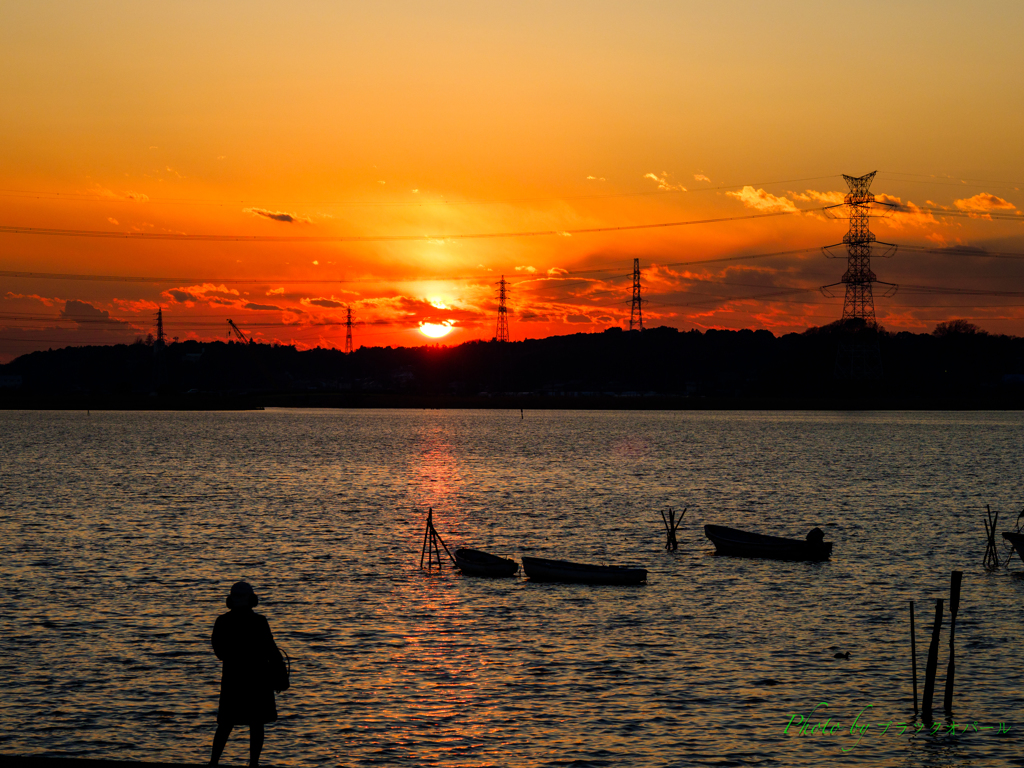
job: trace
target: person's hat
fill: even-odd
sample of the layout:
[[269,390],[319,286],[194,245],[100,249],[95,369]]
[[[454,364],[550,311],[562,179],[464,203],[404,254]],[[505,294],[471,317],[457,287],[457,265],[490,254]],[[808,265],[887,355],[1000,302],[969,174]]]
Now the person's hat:
[[259,600],[252,586],[245,581],[235,583],[232,587],[226,603],[229,608],[251,607],[254,608],[258,605]]

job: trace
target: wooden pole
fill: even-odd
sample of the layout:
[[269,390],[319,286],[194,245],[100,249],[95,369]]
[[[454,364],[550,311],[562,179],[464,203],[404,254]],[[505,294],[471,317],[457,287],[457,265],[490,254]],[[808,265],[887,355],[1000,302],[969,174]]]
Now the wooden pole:
[[987,516],[985,523],[987,538],[987,543],[985,556],[983,560],[983,564],[986,570],[995,570],[1000,567],[999,558],[996,542],[996,533],[999,513],[998,510],[993,518],[991,511],[990,506],[986,504]]
[[916,656],[916,640],[915,627],[914,604],[913,600],[909,601],[910,615],[911,651],[912,659],[913,698],[915,716],[919,714],[918,703],[917,669]]
[[952,706],[955,672],[955,624],[959,606],[961,586],[963,572],[955,570],[951,573],[949,658],[945,683],[944,702],[944,708],[947,715],[952,714]]
[[441,537],[434,526],[432,518],[432,508],[429,507],[424,536],[423,546],[421,552],[421,558],[420,569],[423,570],[424,564],[424,560],[426,560],[428,571],[432,569],[434,560],[436,559],[439,570],[442,570],[442,561],[440,555],[439,541],[453,563],[455,562],[454,557]]
[[431,527],[432,507],[428,513],[427,523],[424,534],[424,538],[421,553],[420,569],[423,570],[424,561],[427,551],[428,539]]
[[938,659],[938,653],[943,611],[943,599],[937,599],[935,619],[925,672],[925,682],[922,703],[922,715],[924,722],[928,723],[932,722],[932,704]]

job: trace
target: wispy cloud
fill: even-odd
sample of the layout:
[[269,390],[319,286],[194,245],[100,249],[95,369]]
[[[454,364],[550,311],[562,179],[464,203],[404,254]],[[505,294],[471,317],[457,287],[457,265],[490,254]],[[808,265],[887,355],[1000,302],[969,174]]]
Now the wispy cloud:
[[346,306],[344,303],[333,299],[321,298],[316,298],[314,299],[305,299],[301,302],[305,305],[331,309],[336,308],[342,308]]
[[703,174],[694,174],[694,180],[704,182],[710,183],[711,179],[707,176]]
[[148,195],[139,192],[127,191],[119,193],[97,184],[93,191],[101,197],[113,200],[128,200],[136,202],[147,202],[149,199]]
[[537,272],[536,268],[532,266],[516,266],[514,270],[518,272],[523,271],[529,274],[533,274]]
[[821,192],[814,190],[805,190],[805,192],[801,193],[790,191],[788,192],[796,200],[804,202],[818,202],[827,205],[834,205],[843,204],[845,197],[844,193],[837,191]]
[[310,218],[291,213],[276,211],[272,211],[260,208],[245,208],[243,212],[262,217],[276,221],[288,223],[312,223]]
[[607,180],[603,177],[597,177],[592,175],[588,175],[586,180],[593,180],[597,181],[604,182]]
[[726,195],[737,199],[747,207],[766,212],[794,212],[798,210],[793,202],[787,198],[775,196],[762,189],[755,189],[751,186],[746,186],[738,192],[726,192]]
[[652,180],[657,183],[659,189],[666,191],[680,191],[684,192],[688,190],[682,184],[673,184],[668,180],[669,174],[663,170],[660,176],[652,172],[644,174],[643,178]]
[[[264,304],[259,304],[250,302],[243,305],[243,309],[262,311],[285,311],[285,308],[274,305]],[[294,312],[300,311],[290,307],[287,311]]]

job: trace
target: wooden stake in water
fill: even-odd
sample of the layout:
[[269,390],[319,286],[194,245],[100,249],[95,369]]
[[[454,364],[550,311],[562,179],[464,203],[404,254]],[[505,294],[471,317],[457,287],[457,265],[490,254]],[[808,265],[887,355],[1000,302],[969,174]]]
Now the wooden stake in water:
[[944,701],[944,708],[947,715],[951,715],[955,672],[955,626],[959,605],[962,577],[962,572],[954,570],[951,575],[949,657],[945,684]]
[[986,570],[995,570],[1000,567],[998,551],[996,545],[996,538],[995,538],[999,514],[998,510],[993,518],[991,511],[990,506],[986,504],[987,516],[985,522],[987,541],[986,551],[983,561],[983,565]]
[[435,555],[439,572],[442,568],[442,564],[439,550],[437,545],[439,541],[454,564],[454,559],[440,535],[436,530],[433,524],[432,517],[432,508],[429,508],[428,513],[421,556],[420,567],[423,571],[424,561],[426,558],[428,571],[432,569],[433,562]]
[[683,518],[688,508],[687,506],[680,515],[679,520],[675,520],[674,510],[669,506],[668,518],[662,510],[661,514],[665,525],[667,537],[666,544],[666,549],[670,551],[676,551],[678,547],[676,536],[676,531]]
[[916,640],[915,627],[914,604],[913,600],[909,601],[910,615],[911,654],[912,658],[913,699],[915,716],[919,713],[918,704],[917,670],[916,657]]
[[922,702],[922,718],[925,723],[930,723],[932,719],[932,704],[938,659],[938,653],[943,611],[943,599],[937,599],[935,619],[925,672],[925,683]]

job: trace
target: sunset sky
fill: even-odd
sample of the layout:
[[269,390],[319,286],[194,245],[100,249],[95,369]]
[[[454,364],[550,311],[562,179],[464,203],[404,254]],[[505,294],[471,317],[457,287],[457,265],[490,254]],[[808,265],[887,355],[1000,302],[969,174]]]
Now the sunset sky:
[[130,341],[152,331],[158,306],[172,338],[226,339],[228,317],[259,341],[344,348],[346,307],[353,309],[355,346],[404,346],[438,342],[418,330],[423,323],[450,324],[446,345],[494,336],[500,276],[508,279],[511,340],[628,327],[634,258],[643,267],[644,325],[691,328],[765,328],[779,335],[839,319],[845,289],[817,290],[841,280],[846,258],[828,259],[820,248],[841,242],[849,222],[822,212],[848,191],[842,176],[878,172],[870,189],[882,201],[899,204],[871,221],[878,240],[901,246],[891,258],[871,261],[879,280],[900,286],[875,288],[876,318],[889,331],[930,332],[940,321],[963,317],[991,332],[1024,335],[1024,4],[1017,2],[800,3],[796,2],[482,3],[42,2],[0,4],[0,362],[32,349]]

